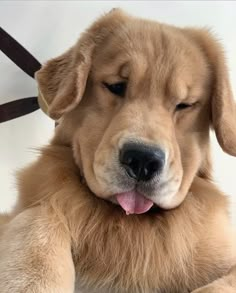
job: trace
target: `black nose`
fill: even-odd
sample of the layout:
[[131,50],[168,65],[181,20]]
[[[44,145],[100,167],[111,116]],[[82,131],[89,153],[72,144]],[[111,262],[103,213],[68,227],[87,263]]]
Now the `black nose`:
[[120,153],[120,161],[123,166],[126,170],[127,174],[132,178],[136,179],[138,181],[147,181],[154,177],[154,176],[159,174],[162,170],[165,162],[165,154],[161,149],[141,144],[135,143],[126,143],[123,147]]

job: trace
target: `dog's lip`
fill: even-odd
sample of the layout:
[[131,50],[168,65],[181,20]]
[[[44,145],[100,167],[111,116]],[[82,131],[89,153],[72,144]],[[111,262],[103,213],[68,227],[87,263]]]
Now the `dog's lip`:
[[154,202],[146,197],[142,194],[135,190],[119,193],[114,195],[115,198],[117,203],[121,206],[126,213],[127,215],[132,214],[142,214],[147,212],[151,209],[154,204]]

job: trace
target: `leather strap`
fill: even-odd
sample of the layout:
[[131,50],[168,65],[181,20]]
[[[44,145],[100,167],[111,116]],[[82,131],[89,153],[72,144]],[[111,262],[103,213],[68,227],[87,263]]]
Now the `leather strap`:
[[34,111],[39,109],[38,100],[37,102],[37,97],[30,97],[28,98],[24,98],[6,103],[2,105],[0,105],[0,123],[8,121],[30,113]]
[[34,56],[30,53],[10,35],[0,27],[0,48],[3,53],[10,59],[21,69],[27,74],[33,78],[36,71],[37,71],[41,68],[41,64],[36,60]]
[[[41,67],[41,65],[34,56],[30,53],[20,44],[12,37],[5,31],[0,27],[0,50],[10,59],[21,69],[27,74],[33,78],[36,71],[38,71]],[[32,112],[39,109],[39,105],[38,102],[37,97],[30,97],[28,98],[24,98],[16,100],[0,105],[0,123],[23,116]]]

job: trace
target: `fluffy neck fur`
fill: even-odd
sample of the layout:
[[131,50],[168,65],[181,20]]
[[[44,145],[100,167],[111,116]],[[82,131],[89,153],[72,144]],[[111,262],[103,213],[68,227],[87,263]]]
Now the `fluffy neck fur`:
[[[215,266],[224,258],[218,255],[212,263],[212,255],[209,255],[209,247],[204,253],[204,245],[207,245],[201,237],[206,234],[205,221],[210,221],[213,214],[211,210],[211,201],[214,193],[215,206],[227,205],[224,198],[210,182],[196,177],[190,191],[182,205],[178,209],[167,211],[161,211],[155,214],[133,215],[127,216],[119,207],[98,198],[91,193],[87,187],[80,183],[78,169],[74,163],[70,147],[51,146],[44,149],[37,162],[19,174],[20,202],[16,210],[19,212],[29,206],[40,204],[50,207],[52,224],[59,223],[64,225],[71,235],[71,246],[76,270],[82,287],[94,288],[94,292],[102,291],[135,293],[142,292],[186,292],[213,280],[226,270],[222,262],[222,269],[216,270]],[[201,193],[201,189],[208,191],[206,196]],[[37,183],[29,178],[33,176],[37,178]],[[211,259],[211,263],[207,263],[208,258]],[[34,195],[32,198],[32,190],[34,190]],[[208,266],[202,266],[203,262]]]

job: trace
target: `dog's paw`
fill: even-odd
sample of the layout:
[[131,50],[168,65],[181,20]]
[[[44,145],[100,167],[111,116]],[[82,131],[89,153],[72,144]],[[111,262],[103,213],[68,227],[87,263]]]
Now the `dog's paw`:
[[196,290],[192,291],[192,293],[234,293],[236,292],[232,287],[230,288],[223,288],[216,286],[205,286],[207,287],[203,287]]
[[208,285],[195,290],[190,293],[236,293],[236,288],[234,288],[228,284],[228,283],[224,281],[226,280],[220,279]]

